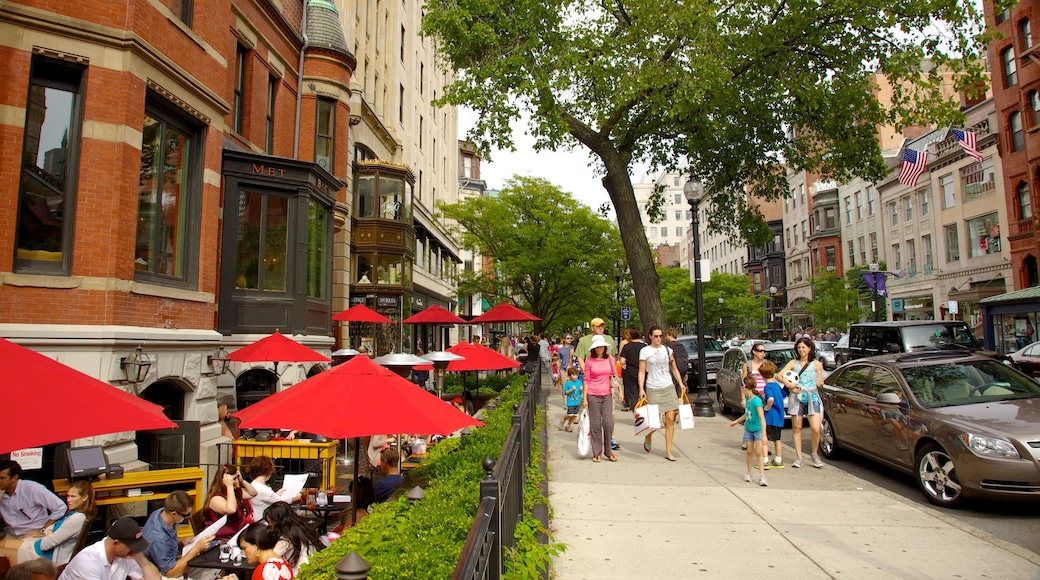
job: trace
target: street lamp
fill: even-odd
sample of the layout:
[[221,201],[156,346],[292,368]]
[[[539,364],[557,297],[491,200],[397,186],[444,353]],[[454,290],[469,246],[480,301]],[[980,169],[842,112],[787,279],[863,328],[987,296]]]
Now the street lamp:
[[770,322],[769,339],[775,341],[775,301],[778,290],[776,286],[770,286],[768,290],[770,297],[770,304],[769,308],[770,318]]
[[878,276],[884,277],[884,273],[880,270],[879,263],[873,262],[869,264],[869,273],[873,278],[873,285],[870,286],[872,298],[872,309],[874,313],[874,322],[880,322],[880,309],[878,303],[879,292],[878,289]]
[[719,329],[717,334],[719,338],[722,338],[724,334],[724,314],[723,310],[724,306],[724,299],[721,295],[719,298],[718,296],[719,312]]
[[699,203],[703,200],[704,189],[700,181],[695,179],[692,174],[684,186],[684,195],[692,209],[692,227],[694,263],[691,265],[694,269],[697,345],[698,364],[697,381],[697,396],[694,402],[694,415],[701,417],[714,417],[715,413],[710,399],[707,392],[706,375],[706,366],[704,341],[703,299],[702,290],[701,261],[699,237]]

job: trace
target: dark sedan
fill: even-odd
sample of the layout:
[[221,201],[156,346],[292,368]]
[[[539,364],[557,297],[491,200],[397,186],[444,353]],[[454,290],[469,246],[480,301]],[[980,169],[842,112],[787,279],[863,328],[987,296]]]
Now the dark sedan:
[[820,453],[829,459],[837,458],[841,449],[856,453],[913,476],[919,488],[932,503],[953,507],[967,497],[1040,500],[1040,383],[991,357],[951,352],[925,352],[874,357],[850,362],[829,375],[821,392],[825,408]]

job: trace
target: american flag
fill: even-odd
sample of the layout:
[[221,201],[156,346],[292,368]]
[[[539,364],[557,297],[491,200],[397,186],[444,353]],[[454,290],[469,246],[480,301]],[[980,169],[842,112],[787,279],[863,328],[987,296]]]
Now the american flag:
[[910,187],[916,186],[918,180],[925,170],[927,165],[927,159],[928,155],[927,151],[919,151],[907,148],[905,149],[900,171],[898,177],[899,182]]
[[952,134],[966,154],[978,161],[982,161],[983,157],[978,148],[977,136],[974,132],[957,129],[952,129]]

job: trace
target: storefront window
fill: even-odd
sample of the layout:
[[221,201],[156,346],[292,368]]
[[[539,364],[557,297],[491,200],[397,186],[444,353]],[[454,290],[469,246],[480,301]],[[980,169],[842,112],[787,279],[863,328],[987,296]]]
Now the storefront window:
[[287,246],[286,239],[288,220],[288,198],[251,192],[242,192],[239,206],[240,218],[240,226],[238,238],[238,261],[236,281],[236,288],[280,292],[285,292],[286,286]]
[[359,175],[357,189],[357,203],[355,213],[356,217],[366,218],[375,217],[375,175]]
[[997,213],[992,213],[967,221],[967,228],[969,237],[970,257],[976,257],[1000,252],[1001,246],[999,222]]
[[357,194],[355,215],[360,218],[378,218],[411,223],[412,215],[412,199],[413,187],[411,181],[411,174],[402,168],[384,166],[383,162],[362,160],[357,165]]
[[403,213],[403,183],[400,178],[386,177],[380,176],[379,181],[378,199],[379,201],[379,217],[386,219],[401,220]]
[[325,298],[326,286],[326,243],[328,220],[328,211],[311,200],[308,205],[307,258],[307,296],[321,299]]
[[402,285],[403,256],[387,255],[389,256],[380,255],[377,261],[377,276],[376,283],[383,285]]

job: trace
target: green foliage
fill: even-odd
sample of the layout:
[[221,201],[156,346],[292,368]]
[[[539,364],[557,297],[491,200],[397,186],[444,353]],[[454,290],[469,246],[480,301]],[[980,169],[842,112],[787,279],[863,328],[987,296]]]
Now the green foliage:
[[[480,116],[468,136],[488,159],[492,146],[511,150],[512,122],[528,115],[536,148],[553,150],[584,146],[603,173],[603,184],[614,205],[642,319],[646,324],[665,323],[658,283],[630,177],[637,162],[672,169],[690,168],[707,187],[708,226],[757,245],[772,237],[748,193],[770,200],[789,195],[787,171],[807,171],[826,179],[845,181],[854,176],[876,181],[887,173],[876,135],[877,126],[945,125],[964,121],[951,89],[983,89],[988,83],[981,3],[958,0],[858,0],[851,2],[792,2],[777,0],[736,0],[732,2],[645,0],[606,3],[595,0],[432,0],[425,4],[422,33],[437,43],[443,66],[459,73],[437,102],[469,106]],[[892,103],[879,103],[879,74],[892,86]]]
[[[705,313],[704,320],[706,334],[712,332],[717,325],[720,318],[726,318],[727,326],[735,325],[742,328],[754,325],[767,316],[761,297],[756,297],[751,293],[748,276],[713,272],[710,281],[702,283],[702,299]],[[696,324],[695,285],[689,280],[690,270],[671,268],[658,268],[661,284],[662,301],[671,326],[677,326],[683,323]],[[721,304],[719,298],[724,299]]]
[[859,321],[864,311],[859,305],[858,300],[859,294],[855,288],[849,287],[848,278],[839,278],[834,272],[825,271],[813,279],[813,302],[805,304],[805,311],[812,316],[814,325],[819,331],[834,328],[845,331],[851,323]]
[[472,274],[460,281],[460,294],[480,294],[494,303],[520,296],[520,305],[544,320],[535,324],[536,331],[544,328],[558,331],[600,314],[613,298],[610,285],[614,280],[615,265],[622,253],[617,232],[609,222],[544,179],[514,176],[496,198],[479,197],[440,207],[443,214],[459,224],[464,244],[494,258],[496,270]]
[[[845,271],[845,278],[848,282],[849,287],[856,290],[859,298],[857,302],[866,304],[866,307],[861,310],[861,318],[853,322],[861,320],[874,320],[875,318],[870,306],[870,302],[872,297],[872,293],[863,276],[863,272],[869,272],[869,265],[864,265],[850,268]],[[887,301],[883,298],[878,298],[877,305],[878,311],[877,316],[877,320],[888,320],[887,305]],[[879,271],[887,271],[887,263],[882,260],[879,264]]]
[[[346,529],[339,540],[312,557],[298,577],[309,580],[336,580],[335,564],[353,550],[370,562],[370,577],[424,580],[431,578],[449,578],[454,570],[479,503],[479,482],[484,475],[481,463],[485,457],[499,457],[505,439],[511,427],[512,404],[520,402],[526,375],[511,375],[511,386],[502,392],[502,405],[484,415],[485,426],[476,430],[464,440],[457,438],[446,439],[431,448],[421,467],[410,474],[408,481],[427,480],[424,498],[413,506],[402,497],[379,506],[355,527]],[[537,566],[537,560],[555,553],[521,540],[515,558],[526,566]],[[538,526],[528,521],[526,526],[517,532],[519,536],[528,534],[528,529],[539,530]],[[532,462],[539,460],[535,453]]]

